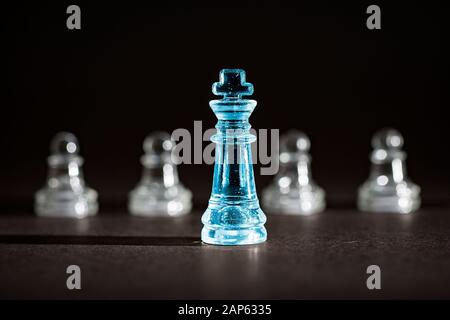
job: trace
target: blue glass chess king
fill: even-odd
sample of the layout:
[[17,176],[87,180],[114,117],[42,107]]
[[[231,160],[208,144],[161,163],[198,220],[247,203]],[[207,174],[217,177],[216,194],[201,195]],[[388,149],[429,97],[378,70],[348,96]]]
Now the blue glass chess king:
[[220,82],[214,83],[211,89],[215,95],[224,97],[220,100],[211,100],[210,106],[219,120],[216,126],[217,132],[211,139],[216,143],[213,185],[208,207],[202,217],[203,228],[201,235],[202,241],[209,244],[222,245],[237,245],[256,244],[266,241],[267,233],[264,225],[266,218],[260,207],[256,191],[252,164],[251,145],[257,138],[249,133],[251,127],[248,120],[256,105],[256,101],[242,98],[253,94],[253,84],[245,82],[245,71],[238,69],[223,69],[220,73]]

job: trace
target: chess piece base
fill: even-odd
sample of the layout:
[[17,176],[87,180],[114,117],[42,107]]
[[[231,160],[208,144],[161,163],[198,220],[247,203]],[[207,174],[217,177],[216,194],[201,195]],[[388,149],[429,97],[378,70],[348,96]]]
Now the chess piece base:
[[274,188],[269,188],[264,192],[263,203],[265,209],[268,213],[305,216],[321,212],[325,209],[325,195],[323,190],[317,187],[313,188],[315,189],[301,191],[297,189],[292,190],[285,194],[280,193],[278,189]]
[[129,210],[132,215],[147,217],[174,217],[186,215],[190,212],[192,206],[191,201],[191,193],[186,189],[178,187],[177,188],[163,189],[158,187],[142,186],[131,192],[129,204]]
[[49,217],[78,218],[82,218],[96,214],[98,210],[97,195],[96,191],[86,188],[83,193],[78,193],[71,190],[69,191],[54,191],[47,189],[43,189],[37,192],[36,196],[35,209],[38,216]]
[[256,208],[233,205],[222,207],[216,205],[212,205],[207,209],[202,218],[204,226],[201,233],[201,238],[203,242],[216,245],[242,245],[257,244],[266,241],[267,237],[267,232],[264,226],[266,218],[261,209],[257,205]]
[[362,186],[359,191],[358,202],[358,206],[359,210],[363,211],[379,213],[388,213],[409,214],[419,209],[421,202],[419,194],[420,190],[418,186],[410,182],[387,188],[381,188],[368,184]]

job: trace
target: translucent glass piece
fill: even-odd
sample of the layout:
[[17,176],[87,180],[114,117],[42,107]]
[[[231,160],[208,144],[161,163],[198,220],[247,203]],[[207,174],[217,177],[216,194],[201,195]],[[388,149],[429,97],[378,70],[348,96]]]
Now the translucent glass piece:
[[248,121],[251,113],[256,105],[256,101],[241,98],[253,94],[253,85],[245,81],[245,71],[238,69],[225,69],[220,72],[220,82],[213,83],[213,94],[222,95],[223,99],[210,101],[210,105],[218,119],[216,135],[212,136],[212,141],[216,143],[215,161],[212,191],[208,207],[202,217],[203,228],[201,235],[202,241],[209,244],[222,245],[240,245],[260,243],[266,241],[267,235],[265,227],[266,217],[260,208],[255,186],[251,152],[251,144],[256,138],[249,131],[251,127]]
[[38,191],[35,196],[35,210],[37,214],[41,216],[58,217],[68,217],[81,218],[96,214],[98,210],[97,195],[96,191],[87,187],[83,177],[82,171],[83,159],[79,154],[79,144],[77,139],[72,133],[62,132],[55,135],[50,146],[51,154],[48,158],[48,174],[46,186]]
[[291,130],[280,138],[280,169],[273,181],[263,192],[263,205],[267,212],[277,214],[308,215],[322,211],[325,207],[325,193],[313,180],[311,174],[311,158],[309,154],[310,144],[309,138],[302,132],[295,130]]
[[404,214],[412,212],[420,207],[420,188],[408,179],[405,165],[406,153],[402,151],[403,141],[403,137],[396,129],[386,128],[378,131],[374,136],[372,140],[373,151],[371,155],[371,171],[368,180],[359,188],[358,197],[358,208],[363,211],[375,212],[398,213]]
[[169,134],[165,132],[154,132],[147,137],[144,142],[143,147],[145,154],[141,157],[141,161],[143,168],[142,178],[136,187],[130,192],[128,205],[130,213],[136,215],[149,217],[162,216],[172,217],[184,215],[191,211],[192,203],[192,193],[184,187],[179,180],[177,168],[172,159],[171,154],[174,144]]

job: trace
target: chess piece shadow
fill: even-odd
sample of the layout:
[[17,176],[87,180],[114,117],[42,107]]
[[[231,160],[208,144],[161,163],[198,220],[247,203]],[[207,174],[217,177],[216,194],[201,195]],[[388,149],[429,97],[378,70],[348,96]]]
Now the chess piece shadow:
[[122,236],[74,235],[0,235],[0,242],[4,244],[38,244],[47,245],[51,244],[72,245],[90,245],[133,246],[201,246],[202,244],[199,238],[195,237],[160,237],[138,236]]

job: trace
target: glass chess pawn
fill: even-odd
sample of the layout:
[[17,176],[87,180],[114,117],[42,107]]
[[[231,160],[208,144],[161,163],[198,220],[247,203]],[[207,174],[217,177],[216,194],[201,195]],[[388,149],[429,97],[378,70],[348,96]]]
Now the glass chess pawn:
[[97,195],[96,191],[87,187],[83,177],[82,171],[83,159],[79,154],[79,146],[77,138],[72,133],[62,132],[55,135],[51,143],[51,154],[48,158],[48,175],[46,185],[35,194],[35,211],[40,216],[81,218],[96,214],[98,210]]
[[420,188],[408,179],[405,165],[406,153],[402,150],[403,142],[403,137],[397,130],[389,128],[384,128],[375,133],[372,140],[373,151],[370,158],[371,162],[371,171],[368,180],[359,188],[358,195],[358,208],[363,211],[376,212],[409,213],[420,207]]
[[141,163],[143,167],[142,177],[139,183],[130,193],[128,206],[131,214],[136,215],[149,217],[160,216],[180,216],[190,212],[192,205],[192,195],[190,191],[183,186],[178,177],[178,173],[176,165],[172,162],[172,152],[174,145],[169,134],[165,132],[155,132],[146,137],[143,147],[145,153],[141,158]]
[[211,100],[210,106],[218,119],[216,126],[217,132],[211,139],[216,144],[214,173],[212,189],[208,207],[202,217],[203,228],[201,234],[202,241],[209,244],[222,245],[240,245],[260,243],[266,241],[267,235],[265,227],[266,218],[260,207],[256,192],[253,170],[251,151],[251,143],[257,139],[249,131],[251,127],[248,120],[256,105],[256,101],[242,98],[253,94],[253,84],[245,82],[245,71],[238,69],[223,69],[220,73],[220,81],[213,84],[212,90],[215,95],[224,97],[219,100]]
[[308,137],[302,132],[295,130],[291,130],[280,138],[280,169],[273,181],[263,192],[263,207],[270,213],[288,214],[297,215],[308,215],[322,211],[325,207],[325,193],[313,180],[311,174],[311,156],[309,155],[310,141]]

